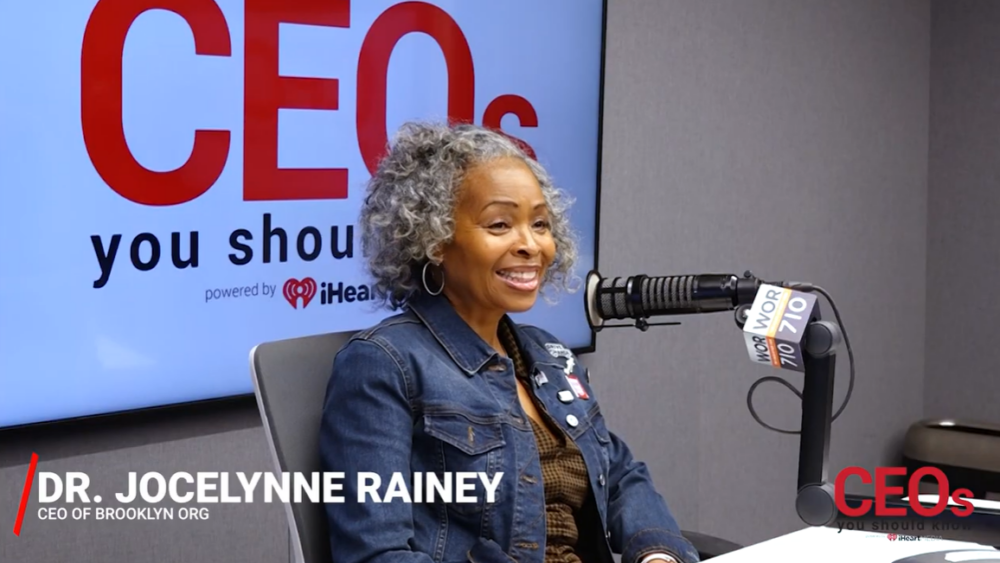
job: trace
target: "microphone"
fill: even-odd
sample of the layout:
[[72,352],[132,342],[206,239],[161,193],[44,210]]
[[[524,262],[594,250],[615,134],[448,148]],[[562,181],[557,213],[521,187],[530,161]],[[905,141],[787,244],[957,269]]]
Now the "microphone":
[[635,319],[640,328],[646,325],[645,320],[652,316],[679,315],[728,311],[753,303],[758,287],[763,283],[747,271],[742,278],[732,274],[708,274],[652,277],[644,275],[626,277],[605,278],[593,269],[587,276],[585,286],[585,305],[588,321],[592,329],[599,330],[606,320],[621,319]]

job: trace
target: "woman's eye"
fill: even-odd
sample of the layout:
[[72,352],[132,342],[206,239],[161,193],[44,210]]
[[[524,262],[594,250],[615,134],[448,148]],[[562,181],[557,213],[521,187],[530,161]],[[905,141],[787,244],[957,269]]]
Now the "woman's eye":
[[[511,228],[511,224],[506,221],[496,221],[488,225],[489,230],[505,230]],[[533,223],[533,228],[542,230],[546,230],[550,228],[550,222],[545,220],[539,220]]]

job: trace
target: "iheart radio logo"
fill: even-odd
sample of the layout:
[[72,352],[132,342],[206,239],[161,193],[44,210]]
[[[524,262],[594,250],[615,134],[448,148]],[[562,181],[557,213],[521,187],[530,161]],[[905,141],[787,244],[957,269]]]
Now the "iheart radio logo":
[[308,305],[316,294],[317,290],[317,285],[314,279],[307,277],[300,281],[294,278],[288,279],[283,286],[283,294],[285,298],[294,308],[298,309],[298,303],[301,298],[301,300],[303,310]]

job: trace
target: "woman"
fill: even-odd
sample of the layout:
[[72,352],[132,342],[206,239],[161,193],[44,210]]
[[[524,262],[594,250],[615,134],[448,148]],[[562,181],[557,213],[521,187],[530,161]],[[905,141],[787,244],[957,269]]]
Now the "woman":
[[[543,286],[564,286],[572,271],[575,249],[566,213],[567,203],[540,165],[502,134],[470,125],[453,126],[405,125],[370,181],[361,219],[362,242],[377,301],[403,311],[356,335],[337,355],[326,397],[320,444],[324,471],[344,472],[344,503],[326,504],[334,563],[514,563],[603,563],[612,561],[611,552],[622,553],[622,563],[695,562],[698,554],[684,538],[664,501],[655,491],[645,465],[633,459],[626,445],[607,429],[585,371],[565,346],[543,329],[513,324],[507,314],[530,310]],[[480,475],[468,481],[470,502],[456,496],[442,503],[440,487],[434,500],[421,497],[434,486],[427,474],[458,489],[449,479],[461,474]]]

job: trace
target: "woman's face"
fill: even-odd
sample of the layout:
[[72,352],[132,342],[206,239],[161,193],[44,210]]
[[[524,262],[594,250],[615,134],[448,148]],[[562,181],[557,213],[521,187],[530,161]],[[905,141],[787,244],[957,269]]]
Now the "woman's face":
[[528,166],[521,159],[505,158],[476,166],[468,170],[457,195],[453,241],[444,248],[442,266],[445,276],[445,293],[457,308],[474,307],[477,314],[519,312],[527,311],[534,305],[544,274],[555,258],[556,246],[551,232],[548,212],[540,185]]

